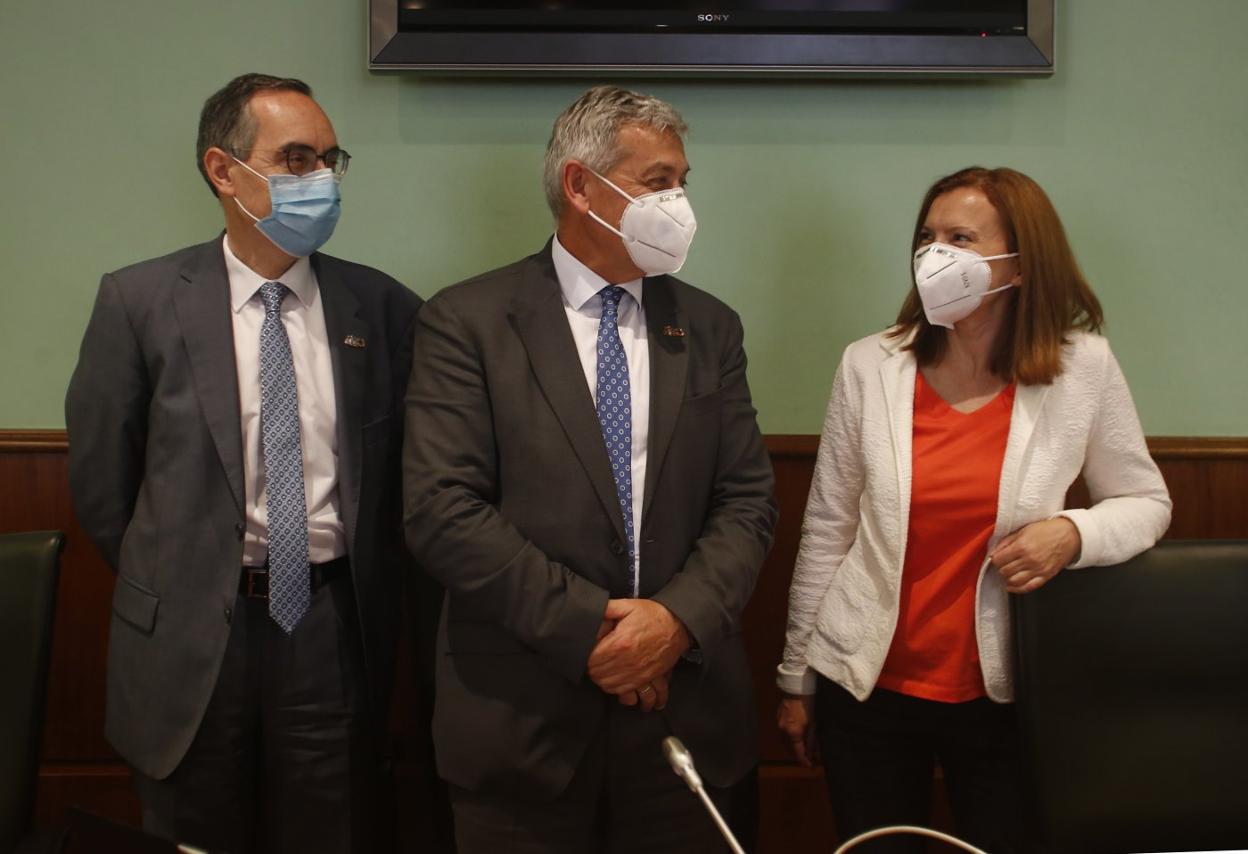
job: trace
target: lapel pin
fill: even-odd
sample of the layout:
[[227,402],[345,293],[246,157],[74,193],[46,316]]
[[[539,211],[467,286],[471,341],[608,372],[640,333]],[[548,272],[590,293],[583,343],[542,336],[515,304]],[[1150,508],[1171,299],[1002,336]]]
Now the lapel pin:
[[662,334],[666,337],[684,338],[686,334],[684,329],[680,327],[676,327],[669,325],[664,325],[662,329]]
[[343,342],[346,346],[359,349],[364,349],[366,346],[366,342],[364,338],[356,335],[348,335],[344,338]]

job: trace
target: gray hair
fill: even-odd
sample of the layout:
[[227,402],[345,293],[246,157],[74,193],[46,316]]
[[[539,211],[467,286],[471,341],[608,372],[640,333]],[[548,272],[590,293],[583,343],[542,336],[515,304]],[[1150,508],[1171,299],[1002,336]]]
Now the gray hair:
[[643,125],[661,133],[671,132],[683,140],[688,130],[687,124],[673,106],[655,97],[608,85],[599,85],[588,90],[561,114],[555,122],[545,155],[543,175],[545,192],[550,209],[557,218],[564,208],[562,181],[563,166],[570,160],[577,160],[599,173],[606,174],[624,155],[618,140],[619,130],[628,125]]

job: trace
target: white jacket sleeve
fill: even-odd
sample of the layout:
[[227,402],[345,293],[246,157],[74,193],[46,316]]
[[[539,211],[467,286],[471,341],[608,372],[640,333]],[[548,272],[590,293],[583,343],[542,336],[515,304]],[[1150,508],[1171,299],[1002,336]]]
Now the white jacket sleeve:
[[1078,528],[1082,541],[1081,553],[1072,568],[1120,563],[1153,546],[1170,525],[1171,502],[1167,488],[1158,468],[1149,454],[1139,419],[1124,376],[1113,354],[1106,344],[1100,392],[1100,407],[1088,442],[1083,472],[1093,506],[1087,509],[1066,510],[1059,514],[1071,520]]
[[859,521],[859,505],[864,483],[864,470],[861,445],[861,390],[850,375],[848,348],[838,368],[826,413],[802,527],[802,533],[790,590],[785,650],[778,671],[777,684],[784,693],[806,695],[815,693],[816,673],[806,664],[806,649],[823,598],[833,577],[857,536]]

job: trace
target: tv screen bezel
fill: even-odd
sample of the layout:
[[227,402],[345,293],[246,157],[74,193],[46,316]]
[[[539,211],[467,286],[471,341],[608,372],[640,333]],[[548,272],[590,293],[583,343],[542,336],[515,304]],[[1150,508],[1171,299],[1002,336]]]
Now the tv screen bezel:
[[1056,0],[1027,0],[1027,33],[1014,35],[754,33],[722,32],[401,32],[398,23],[398,0],[369,0],[369,69],[422,71],[443,74],[483,74],[679,76],[861,75],[1048,76],[1055,71],[1054,21]]

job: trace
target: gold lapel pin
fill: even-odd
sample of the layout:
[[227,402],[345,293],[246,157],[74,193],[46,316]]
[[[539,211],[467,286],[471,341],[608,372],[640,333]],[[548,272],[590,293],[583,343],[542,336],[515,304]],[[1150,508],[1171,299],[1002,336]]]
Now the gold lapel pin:
[[364,338],[356,335],[347,335],[342,342],[346,345],[353,348],[362,349],[366,348],[366,342]]
[[680,327],[676,327],[669,325],[664,325],[662,329],[662,334],[667,337],[683,338],[686,334],[684,329]]

